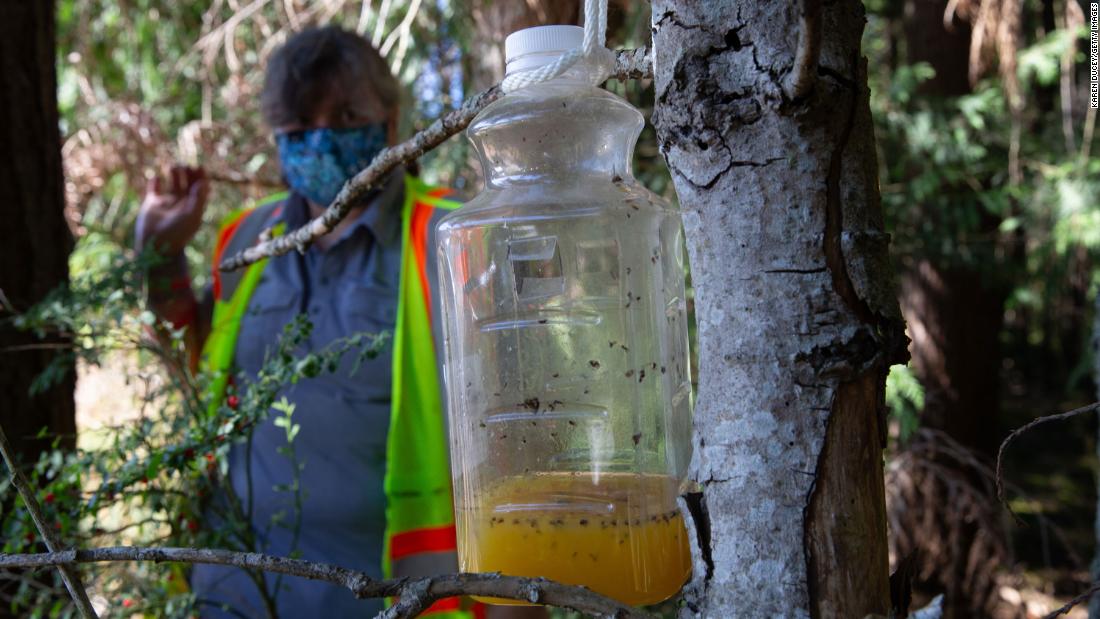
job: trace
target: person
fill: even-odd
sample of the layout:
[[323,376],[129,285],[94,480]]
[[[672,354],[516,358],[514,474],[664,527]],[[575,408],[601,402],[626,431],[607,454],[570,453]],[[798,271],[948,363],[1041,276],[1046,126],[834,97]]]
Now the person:
[[[214,389],[219,399],[256,374],[284,325],[306,313],[313,327],[301,348],[318,351],[334,339],[357,332],[395,332],[382,353],[351,375],[349,365],[286,388],[300,430],[293,443],[304,498],[295,526],[272,526],[273,519],[294,519],[294,494],[274,489],[294,479],[294,463],[278,450],[287,443],[285,430],[270,420],[256,428],[250,449],[235,444],[228,457],[229,480],[249,504],[258,551],[284,556],[296,549],[301,557],[361,570],[374,577],[456,572],[454,526],[437,360],[435,321],[433,227],[436,212],[455,207],[445,190],[428,187],[413,176],[395,172],[355,206],[340,224],[303,253],[292,252],[232,273],[217,273],[219,260],[256,243],[263,230],[290,231],[320,214],[350,177],[397,137],[399,86],[380,55],[362,37],[334,26],[294,34],[269,60],[260,102],[265,120],[273,130],[287,192],[228,219],[218,235],[213,286],[200,298],[193,293],[182,251],[200,227],[210,183],[201,169],[176,167],[167,178],[151,180],[136,226],[136,248],[154,247],[166,259],[149,274],[149,305],[159,317],[177,326],[186,325],[186,342],[195,359],[216,377]],[[265,601],[246,573],[237,568],[199,565],[194,568],[190,582],[202,617],[265,616]],[[381,609],[381,601],[358,601],[348,590],[326,583],[284,577],[272,595],[279,617],[366,616]],[[429,608],[431,616],[468,616],[455,598]]]

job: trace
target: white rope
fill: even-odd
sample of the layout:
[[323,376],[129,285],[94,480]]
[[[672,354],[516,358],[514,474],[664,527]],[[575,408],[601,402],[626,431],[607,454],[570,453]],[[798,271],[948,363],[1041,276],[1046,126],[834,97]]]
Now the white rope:
[[585,20],[582,47],[569,50],[552,63],[530,70],[506,76],[500,85],[506,94],[535,84],[553,79],[563,74],[582,59],[590,60],[588,74],[589,82],[597,86],[611,75],[614,60],[610,51],[605,47],[607,22],[607,0],[585,0]]

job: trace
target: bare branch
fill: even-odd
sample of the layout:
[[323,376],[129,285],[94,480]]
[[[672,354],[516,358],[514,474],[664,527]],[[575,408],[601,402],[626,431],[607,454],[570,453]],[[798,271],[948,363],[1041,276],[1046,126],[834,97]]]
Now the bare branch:
[[[9,469],[11,483],[17,490],[28,510],[34,524],[51,554],[62,550],[63,545],[43,516],[41,507],[27,478],[16,465],[13,451],[8,442],[1,426],[0,429],[0,455]],[[56,564],[65,585],[83,617],[94,619],[98,616],[91,603],[77,571],[70,561]]]
[[1086,591],[1073,598],[1061,607],[1044,616],[1044,619],[1054,619],[1061,615],[1068,613],[1074,607],[1089,600],[1097,591],[1100,591],[1100,582],[1094,582]]
[[621,81],[631,79],[637,80],[644,79],[651,79],[653,75],[653,67],[650,48],[648,46],[630,50],[624,50],[616,52],[616,60],[613,72],[613,78]]
[[1019,520],[1006,501],[1004,493],[1003,456],[1009,444],[1022,434],[1039,425],[1054,421],[1058,421],[1100,410],[1100,402],[1096,402],[1067,412],[1042,416],[1011,432],[1004,440],[999,447],[996,461],[995,476],[997,495],[1000,502],[1019,523]]
[[[333,202],[322,215],[299,228],[277,238],[265,233],[261,238],[265,239],[255,246],[225,259],[218,267],[223,271],[232,271],[266,258],[285,254],[294,249],[303,251],[314,241],[329,232],[345,218],[353,205],[369,192],[374,186],[400,165],[413,161],[467,127],[477,114],[488,105],[503,95],[498,84],[464,102],[460,108],[447,114],[403,143],[384,150],[366,167],[345,184]],[[639,50],[623,50],[616,52],[616,67],[612,77],[623,80],[652,76],[652,71],[648,51],[643,48]]]
[[0,568],[36,568],[68,565],[74,563],[125,561],[177,562],[225,565],[288,575],[333,583],[348,589],[359,598],[400,597],[400,601],[379,616],[385,619],[414,617],[437,600],[449,597],[471,595],[501,598],[560,607],[591,615],[626,619],[648,617],[646,613],[624,605],[583,587],[562,584],[545,579],[505,576],[497,573],[440,575],[431,577],[376,580],[362,572],[334,565],[255,553],[247,553],[216,549],[176,548],[107,547],[34,554],[0,554]]
[[789,99],[795,100],[803,98],[812,91],[817,75],[822,38],[822,0],[800,0],[800,26],[798,43],[793,67],[784,80],[783,85],[784,92]]

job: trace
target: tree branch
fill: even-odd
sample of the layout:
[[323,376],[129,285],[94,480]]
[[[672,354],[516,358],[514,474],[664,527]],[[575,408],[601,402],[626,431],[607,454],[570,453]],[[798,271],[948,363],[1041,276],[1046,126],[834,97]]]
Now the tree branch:
[[[302,251],[318,238],[328,233],[345,218],[353,205],[363,197],[381,180],[400,165],[413,161],[467,127],[477,114],[488,105],[503,96],[500,88],[497,84],[464,103],[460,108],[445,115],[403,143],[384,150],[367,166],[346,183],[332,203],[321,216],[282,236],[272,239],[267,231],[261,237],[261,243],[227,258],[218,266],[221,271],[232,271],[266,258],[285,254],[294,249]],[[647,47],[642,49],[617,51],[613,79],[636,79],[653,76]]]
[[[36,527],[50,553],[57,553],[62,550],[63,545],[43,516],[41,507],[27,478],[16,465],[13,451],[0,426],[0,455],[9,469],[11,482],[18,492],[27,508]],[[96,619],[98,616],[91,603],[77,571],[70,561],[56,563],[65,585],[81,614],[86,619]]]
[[794,100],[801,99],[812,91],[817,75],[822,38],[822,0],[800,0],[800,26],[798,43],[793,67],[784,80],[783,85],[784,92],[789,99]]
[[1100,582],[1094,582],[1086,591],[1073,598],[1061,607],[1044,616],[1043,619],[1055,619],[1060,616],[1067,613],[1076,606],[1087,601],[1098,591],[1100,591]]
[[1019,519],[1008,504],[1004,494],[1003,457],[1006,450],[1010,443],[1020,435],[1039,425],[1054,421],[1058,421],[1100,410],[1100,401],[1095,403],[1066,412],[1042,416],[1011,432],[1004,440],[999,447],[996,460],[995,477],[997,497],[1006,510],[1019,522]]
[[440,575],[429,577],[376,580],[362,572],[334,565],[255,553],[247,553],[216,549],[175,548],[106,547],[33,554],[0,554],[0,568],[35,568],[61,566],[80,563],[123,561],[179,562],[224,565],[288,575],[332,583],[348,589],[359,598],[400,597],[399,602],[379,615],[380,619],[400,619],[414,617],[437,600],[449,597],[469,595],[502,598],[565,608],[590,615],[625,619],[648,617],[646,613],[629,607],[583,587],[561,584],[547,579],[506,576],[497,573]]

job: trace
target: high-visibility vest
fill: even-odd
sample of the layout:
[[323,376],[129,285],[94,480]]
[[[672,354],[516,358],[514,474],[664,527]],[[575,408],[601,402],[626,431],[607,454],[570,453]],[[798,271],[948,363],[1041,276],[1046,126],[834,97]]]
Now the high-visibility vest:
[[[455,568],[456,536],[444,414],[431,326],[431,298],[428,276],[428,261],[435,258],[428,245],[429,227],[435,209],[453,210],[461,204],[444,198],[450,190],[429,187],[413,176],[406,176],[401,222],[402,252],[396,323],[393,336],[392,408],[387,443],[384,485],[387,518],[383,562],[384,576],[416,576],[452,572]],[[210,392],[213,412],[221,404],[230,378],[241,320],[267,262],[267,258],[235,272],[221,273],[216,269],[222,258],[252,246],[281,211],[286,193],[269,197],[254,208],[231,215],[222,225],[214,256],[214,308],[211,331],[203,347],[202,368],[213,378]],[[438,601],[424,613],[437,617],[468,618],[471,613],[461,610],[458,597]],[[284,234],[284,223],[272,228],[273,236]]]

